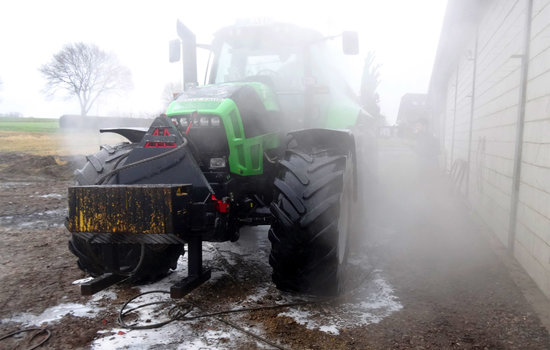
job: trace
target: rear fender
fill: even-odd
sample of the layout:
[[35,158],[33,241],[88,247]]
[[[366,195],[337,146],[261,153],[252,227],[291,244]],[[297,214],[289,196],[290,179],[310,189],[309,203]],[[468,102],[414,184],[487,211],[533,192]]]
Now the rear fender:
[[149,128],[102,128],[101,130],[100,128],[100,133],[115,133],[120,135],[124,137],[133,143],[137,143],[141,141],[143,137],[146,133],[148,129]]
[[355,156],[355,141],[351,130],[329,129],[313,128],[315,129],[305,129],[289,132],[288,134],[301,150],[312,153],[318,150],[327,150],[340,154],[346,154],[351,153]]

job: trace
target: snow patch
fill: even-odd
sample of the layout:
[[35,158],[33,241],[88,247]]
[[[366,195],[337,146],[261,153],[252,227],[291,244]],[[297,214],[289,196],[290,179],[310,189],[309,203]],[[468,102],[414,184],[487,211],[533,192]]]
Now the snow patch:
[[34,185],[34,183],[28,182],[4,182],[0,183],[0,188],[4,188],[19,187]]
[[230,265],[234,266],[239,264],[242,261],[267,261],[269,249],[268,248],[269,242],[266,238],[269,226],[262,225],[260,226],[244,227],[240,229],[240,237],[238,241],[234,242],[227,242],[217,243],[214,249],[222,255],[224,260]]
[[113,300],[117,299],[117,295],[115,292],[108,290],[106,290],[99,293],[94,294],[92,297],[92,302],[95,303],[96,303],[104,299],[108,299]]
[[8,223],[12,221],[13,220],[13,216],[1,216],[0,219],[0,223]]
[[356,296],[352,302],[347,302],[335,307],[333,312],[325,314],[313,314],[309,311],[307,306],[299,307],[286,312],[279,313],[278,316],[286,316],[291,318],[299,324],[303,325],[308,329],[316,329],[334,335],[338,335],[341,329],[357,327],[380,322],[384,318],[395,312],[400,310],[403,306],[395,295],[393,289],[390,285],[383,277],[381,271],[377,270],[373,272],[373,278],[367,281],[354,292]]
[[312,319],[312,314],[308,311],[304,310],[292,309],[292,310],[278,314],[277,317],[282,316],[284,316],[292,318],[297,323],[304,326],[308,329],[312,330],[316,328],[319,328]]
[[66,315],[70,314],[77,317],[81,317],[92,318],[96,316],[101,309],[97,302],[105,298],[112,299],[116,299],[116,294],[111,291],[102,291],[95,294],[90,301],[85,304],[69,303],[62,303],[52,307],[48,308],[38,315],[27,313],[20,313],[6,319],[2,319],[0,323],[15,322],[30,326],[39,326],[45,323],[54,323],[62,319]]
[[34,221],[24,222],[17,225],[17,228],[20,229],[34,228],[47,227],[49,228],[54,227],[60,227],[63,225],[60,223],[52,223],[45,220],[36,220]]
[[49,193],[51,194],[47,194],[36,196],[32,195],[31,197],[48,198],[56,198],[60,199],[63,198],[63,195],[56,193]]
[[[243,337],[242,333],[224,326],[216,322],[215,329],[206,330],[194,330],[198,324],[204,324],[204,321],[197,320],[189,323],[174,322],[157,329],[145,330],[130,330],[119,328],[113,329],[107,332],[103,331],[98,332],[98,334],[107,334],[103,337],[95,340],[91,345],[91,349],[96,350],[131,349],[165,348],[187,350],[204,350],[231,349],[235,347]],[[263,348],[263,344],[257,343],[255,348]]]
[[172,340],[170,336],[166,336],[171,333],[176,335],[178,331],[184,333],[175,322],[158,329],[144,330],[131,330],[120,328],[115,328],[108,331],[112,334],[96,339],[91,345],[92,350],[108,350],[125,348],[128,349],[146,349],[150,347],[169,344]]
[[39,326],[44,323],[48,323],[57,322],[67,314],[71,314],[77,317],[82,317],[93,318],[97,313],[97,309],[87,305],[71,303],[67,303],[61,304],[49,308],[39,315],[36,315],[28,313],[20,313],[8,319],[2,320],[2,323],[7,322],[14,322],[21,323],[25,325],[30,325]]
[[65,208],[58,208],[60,209],[50,210],[49,210],[42,212],[37,213],[37,215],[42,216],[46,215],[47,216],[52,215],[67,214],[67,209]]
[[267,287],[257,287],[256,290],[254,294],[247,296],[246,302],[257,302],[265,298],[269,293],[269,288]]
[[82,279],[76,280],[72,282],[72,285],[78,285],[86,283],[94,279],[92,278],[94,277],[89,276],[91,277],[87,277]]
[[[195,339],[191,341],[187,344],[181,344],[178,349],[192,350],[213,349],[229,349],[230,342],[232,338],[238,336],[235,332],[225,331],[210,330],[206,332],[199,338]],[[225,346],[222,345],[225,344]]]
[[44,227],[59,227],[63,225],[61,218],[67,216],[67,208],[58,208],[60,209],[48,210],[41,212],[23,215],[19,216],[19,220],[24,220],[24,222],[18,223],[16,227],[19,229],[35,228]]
[[328,326],[322,326],[318,329],[323,332],[334,335],[339,335],[340,333],[338,329],[337,329],[335,325],[332,325]]

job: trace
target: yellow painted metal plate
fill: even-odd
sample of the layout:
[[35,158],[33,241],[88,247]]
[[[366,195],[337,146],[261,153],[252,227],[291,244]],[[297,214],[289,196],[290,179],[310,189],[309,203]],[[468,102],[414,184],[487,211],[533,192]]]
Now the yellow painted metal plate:
[[185,222],[185,215],[189,201],[190,185],[113,185],[111,186],[77,186],[69,188],[69,207],[68,230],[72,232],[121,233],[145,233],[149,234],[174,233],[181,230]]

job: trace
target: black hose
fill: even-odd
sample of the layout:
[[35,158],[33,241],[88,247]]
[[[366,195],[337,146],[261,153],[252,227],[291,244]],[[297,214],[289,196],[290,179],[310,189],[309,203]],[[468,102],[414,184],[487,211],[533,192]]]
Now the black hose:
[[23,329],[12,332],[0,337],[0,341],[1,341],[8,338],[20,333],[34,331],[39,331],[35,333],[34,333],[29,340],[29,342],[33,340],[34,338],[43,333],[45,333],[46,337],[39,343],[32,346],[26,349],[27,350],[32,350],[44,344],[51,337],[51,333],[48,329],[44,328],[25,328],[27,329]]
[[130,325],[126,324],[124,320],[124,316],[135,310],[148,306],[160,304],[168,304],[172,302],[171,300],[165,301],[161,301],[142,304],[136,307],[125,311],[125,309],[129,303],[138,298],[144,295],[156,293],[170,294],[170,291],[156,290],[141,293],[133,297],[126,301],[119,312],[118,317],[118,323],[123,327],[129,329],[136,330],[140,330],[158,328],[170,323],[178,319],[178,318],[172,316],[170,313],[172,309],[169,310],[169,319],[165,321],[153,324],[143,325]]
[[182,305],[174,305],[168,312],[168,319],[164,321],[153,324],[141,325],[128,325],[124,320],[124,316],[131,312],[151,305],[170,304],[173,300],[152,302],[139,305],[129,310],[124,310],[130,302],[144,295],[155,293],[171,294],[168,291],[156,290],[142,293],[128,300],[122,307],[118,316],[118,323],[125,328],[135,330],[141,330],[158,328],[168,324],[174,321],[190,321],[202,318],[213,317],[217,320],[271,346],[281,350],[287,349],[267,339],[251,332],[233,323],[218,316],[227,314],[247,312],[280,308],[304,305],[323,302],[321,301],[306,301],[250,308],[235,310],[226,310],[218,312],[209,313],[188,317],[186,316],[195,308],[201,309],[196,304],[189,302],[185,304],[185,308],[182,309]]
[[124,317],[133,311],[143,308],[147,306],[164,304],[169,305],[174,303],[172,300],[160,301],[142,304],[128,310],[125,310],[129,303],[138,298],[144,295],[155,293],[170,294],[170,291],[157,290],[141,293],[128,300],[122,307],[118,315],[118,323],[124,328],[135,330],[152,329],[161,327],[175,321],[190,321],[198,319],[211,317],[248,335],[271,346],[281,350],[287,349],[272,342],[265,338],[251,332],[227,320],[223,319],[219,316],[238,313],[277,309],[282,308],[327,303],[353,296],[358,290],[360,286],[364,283],[374,270],[373,267],[362,276],[358,285],[348,292],[338,296],[312,300],[306,300],[295,302],[280,304],[246,308],[234,310],[225,310],[193,316],[186,316],[195,308],[200,310],[202,308],[191,301],[177,305],[173,305],[168,311],[168,319],[154,324],[140,325],[135,324],[129,325],[124,321]]

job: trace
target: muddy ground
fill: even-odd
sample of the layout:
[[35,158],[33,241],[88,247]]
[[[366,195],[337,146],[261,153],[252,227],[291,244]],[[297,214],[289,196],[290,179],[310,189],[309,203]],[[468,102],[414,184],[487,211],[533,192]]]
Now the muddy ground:
[[[459,199],[451,195],[451,187],[444,176],[421,165],[413,152],[403,144],[381,148],[378,180],[368,225],[352,246],[346,294],[340,299],[306,305],[249,311],[187,321],[177,321],[154,330],[130,330],[117,325],[117,314],[126,300],[144,291],[167,290],[171,284],[186,274],[185,258],[180,259],[179,269],[163,280],[148,286],[118,285],[93,297],[82,297],[74,282],[86,277],[76,266],[75,259],[67,249],[68,234],[63,225],[66,208],[66,188],[71,184],[72,168],[83,161],[82,156],[69,159],[10,153],[0,153],[0,336],[13,331],[41,324],[51,332],[51,338],[40,348],[49,349],[95,348],[218,349],[282,348],[287,349],[550,349],[550,337],[533,308],[528,302],[489,242],[483,228],[472,219]],[[175,306],[182,308],[194,304],[190,316],[221,310],[239,310],[313,300],[280,292],[271,283],[268,262],[269,246],[265,227],[243,230],[241,241],[235,243],[205,244],[204,255],[212,271],[212,279]],[[141,314],[130,320],[150,325],[165,318],[165,307]],[[0,348],[26,349],[30,337],[20,336],[0,341]],[[150,298],[160,298],[161,294],[149,294]],[[41,334],[32,341],[40,341]]]

